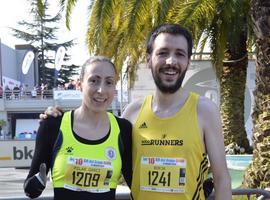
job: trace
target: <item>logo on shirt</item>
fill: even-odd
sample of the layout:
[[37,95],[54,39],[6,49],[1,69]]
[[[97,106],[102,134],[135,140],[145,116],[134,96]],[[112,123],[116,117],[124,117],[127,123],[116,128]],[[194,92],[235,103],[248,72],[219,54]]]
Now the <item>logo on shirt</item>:
[[116,158],[116,150],[112,147],[107,147],[105,151],[105,154],[108,160],[115,160]]
[[151,139],[149,140],[142,140],[141,143],[142,146],[146,145],[155,146],[182,146],[183,144],[183,140],[175,140],[165,139],[167,140],[163,139]]
[[66,153],[68,154],[72,154],[73,152],[73,147],[70,146],[66,148]]
[[145,122],[143,122],[139,127],[139,129],[148,128]]

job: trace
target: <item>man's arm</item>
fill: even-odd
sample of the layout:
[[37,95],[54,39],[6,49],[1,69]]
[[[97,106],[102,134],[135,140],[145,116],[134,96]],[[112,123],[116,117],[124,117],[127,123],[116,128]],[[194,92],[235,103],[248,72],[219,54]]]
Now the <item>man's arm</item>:
[[230,176],[228,172],[225,155],[224,141],[223,139],[221,121],[219,112],[217,107],[215,103],[210,100],[206,98],[202,97],[199,102],[198,109],[199,122],[203,132],[205,146],[210,162],[211,167],[213,174],[214,185],[215,193],[215,200],[228,200],[232,199],[231,186],[231,181]]
[[137,118],[137,116],[139,112],[143,102],[143,100],[138,100],[133,102],[129,104],[128,104],[121,116],[122,117],[128,120],[133,124],[134,124]]

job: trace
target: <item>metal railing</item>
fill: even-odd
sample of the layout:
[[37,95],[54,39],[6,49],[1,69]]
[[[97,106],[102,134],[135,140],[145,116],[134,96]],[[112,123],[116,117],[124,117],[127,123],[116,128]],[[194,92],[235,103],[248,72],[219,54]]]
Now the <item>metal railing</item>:
[[[259,200],[270,200],[270,192],[266,190],[262,189],[250,189],[246,188],[248,189],[232,189],[232,195],[235,196],[246,196],[248,200],[252,199],[251,198],[251,196],[256,196],[254,197],[258,199]],[[209,196],[210,197],[206,200],[213,200],[215,199],[214,192]]]
[[46,90],[42,92],[40,91],[36,91],[34,90],[22,92],[21,91],[17,91],[7,90],[9,91],[4,91],[2,95],[0,95],[0,98],[2,98],[6,100],[17,100],[34,99],[39,99],[37,100],[44,99],[52,99],[53,97],[53,90]]

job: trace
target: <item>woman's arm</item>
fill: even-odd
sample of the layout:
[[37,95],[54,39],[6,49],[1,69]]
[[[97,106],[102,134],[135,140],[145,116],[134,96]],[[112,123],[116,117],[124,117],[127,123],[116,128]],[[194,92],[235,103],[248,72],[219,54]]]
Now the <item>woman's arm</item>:
[[26,195],[31,198],[35,198],[39,196],[45,188],[46,184],[46,176],[51,166],[51,163],[53,147],[57,137],[62,117],[55,118],[49,117],[48,119],[41,121],[38,131],[35,144],[35,150],[30,169],[27,177],[24,183],[24,190]]

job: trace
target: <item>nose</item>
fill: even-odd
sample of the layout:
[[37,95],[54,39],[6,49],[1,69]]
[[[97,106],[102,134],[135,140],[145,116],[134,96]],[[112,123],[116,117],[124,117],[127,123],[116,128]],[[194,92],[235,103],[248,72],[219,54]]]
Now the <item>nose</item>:
[[103,83],[99,84],[99,85],[97,89],[98,94],[99,93],[103,93],[105,90],[105,85],[106,84]]
[[174,55],[170,55],[166,60],[166,64],[169,65],[176,65],[177,64],[177,60],[175,56]]

